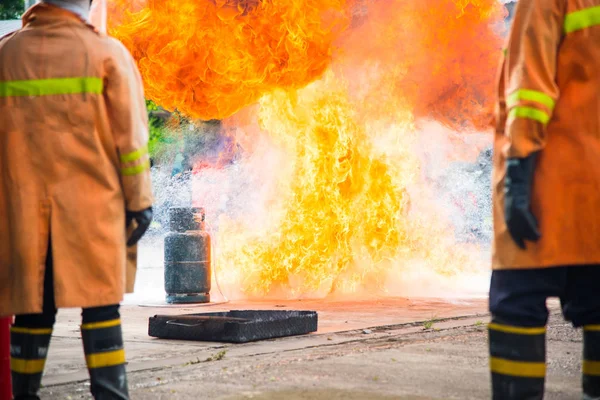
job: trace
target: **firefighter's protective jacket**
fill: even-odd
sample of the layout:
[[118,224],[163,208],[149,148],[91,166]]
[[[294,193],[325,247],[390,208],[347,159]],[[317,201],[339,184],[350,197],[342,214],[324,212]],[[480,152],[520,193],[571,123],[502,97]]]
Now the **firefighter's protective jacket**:
[[[545,267],[590,264],[600,264],[600,0],[519,0],[511,32],[508,39],[500,75],[494,151],[493,195],[495,239],[493,249],[493,265],[494,269]],[[542,237],[537,243],[527,242],[527,250],[519,249],[509,235],[504,219],[504,196],[505,160],[510,157],[525,157],[534,152],[539,152],[532,189],[532,211],[538,220]]]
[[53,249],[55,297],[57,307],[92,307],[119,303],[126,290],[132,291],[136,253],[126,248],[125,210],[139,211],[152,205],[152,199],[147,150],[147,117],[141,79],[131,56],[121,43],[97,32],[73,13],[41,2],[24,13],[22,30],[0,39],[0,315],[42,312],[44,266],[49,240]]

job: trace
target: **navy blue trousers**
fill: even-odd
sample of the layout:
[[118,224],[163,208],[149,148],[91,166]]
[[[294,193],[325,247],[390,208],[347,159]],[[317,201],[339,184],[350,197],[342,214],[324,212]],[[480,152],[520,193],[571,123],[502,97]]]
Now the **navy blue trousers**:
[[537,327],[546,325],[549,313],[545,303],[548,297],[559,297],[564,317],[576,327],[594,324],[600,324],[600,265],[581,266],[555,267],[551,268],[508,270],[495,270],[492,274],[489,301],[489,308],[495,321],[509,325],[525,327]]
[[[35,328],[53,328],[56,319],[57,309],[55,304],[54,291],[53,264],[53,260],[51,243],[49,243],[48,248],[45,266],[43,301],[43,309],[41,314],[25,314],[16,316],[14,326],[18,327]],[[119,308],[119,304],[88,308],[82,309],[82,323],[89,323],[107,321],[120,318]]]

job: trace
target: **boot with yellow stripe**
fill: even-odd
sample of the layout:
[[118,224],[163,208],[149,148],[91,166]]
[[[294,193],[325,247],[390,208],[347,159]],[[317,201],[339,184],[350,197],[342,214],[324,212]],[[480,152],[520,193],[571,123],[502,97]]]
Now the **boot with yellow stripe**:
[[52,332],[52,328],[29,328],[13,326],[11,329],[11,344],[10,348],[11,360],[11,369],[13,392],[15,400],[27,400],[40,399],[37,395],[40,387]]
[[583,400],[600,400],[600,325],[588,325],[584,327],[584,333],[583,340],[584,344],[582,368],[583,377],[582,381],[583,385]]
[[86,361],[90,376],[91,390],[92,394],[96,400],[124,400],[129,399],[127,385],[124,352],[120,319],[82,324],[81,329]]
[[545,327],[536,327],[530,328],[520,327],[503,324],[494,320],[489,325],[490,366],[492,378],[492,391],[494,400],[542,400],[544,395],[544,388],[546,367],[545,360]]

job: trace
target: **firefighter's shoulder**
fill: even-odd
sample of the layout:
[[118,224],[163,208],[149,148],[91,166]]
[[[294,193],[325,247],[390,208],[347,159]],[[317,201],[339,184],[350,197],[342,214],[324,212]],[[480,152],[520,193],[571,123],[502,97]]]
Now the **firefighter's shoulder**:
[[11,32],[7,33],[2,36],[0,36],[0,44],[5,41],[8,40],[19,32],[19,30],[18,30]]
[[113,59],[119,63],[125,65],[134,65],[135,63],[131,54],[125,45],[119,40],[110,36],[106,35],[102,37],[103,43],[106,49]]
[[105,33],[101,32],[92,25],[87,23],[86,25],[89,31],[93,33],[91,40],[91,46],[97,51],[104,55],[116,60],[118,62],[129,62],[132,57],[128,50],[122,42],[115,38]]

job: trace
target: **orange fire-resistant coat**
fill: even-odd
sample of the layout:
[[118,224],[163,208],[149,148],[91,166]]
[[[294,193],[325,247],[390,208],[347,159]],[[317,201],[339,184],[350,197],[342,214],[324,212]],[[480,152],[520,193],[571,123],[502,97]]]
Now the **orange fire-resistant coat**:
[[132,290],[135,267],[135,252],[126,249],[125,210],[139,211],[152,205],[152,199],[147,148],[147,117],[141,79],[131,56],[118,41],[100,34],[74,14],[44,3],[33,6],[23,17],[24,28],[0,40],[0,315],[42,312],[44,266],[50,239],[53,251],[55,300],[58,307],[92,307],[119,303],[126,290]]
[[[600,264],[600,0],[519,0],[500,73],[494,158],[493,193],[495,238],[493,249],[493,268],[498,269],[546,267],[591,264]],[[504,217],[504,196],[505,162],[508,157],[525,157],[539,151],[532,188],[532,211],[539,223],[541,238],[538,243],[526,242],[527,250],[519,249],[508,233]]]

